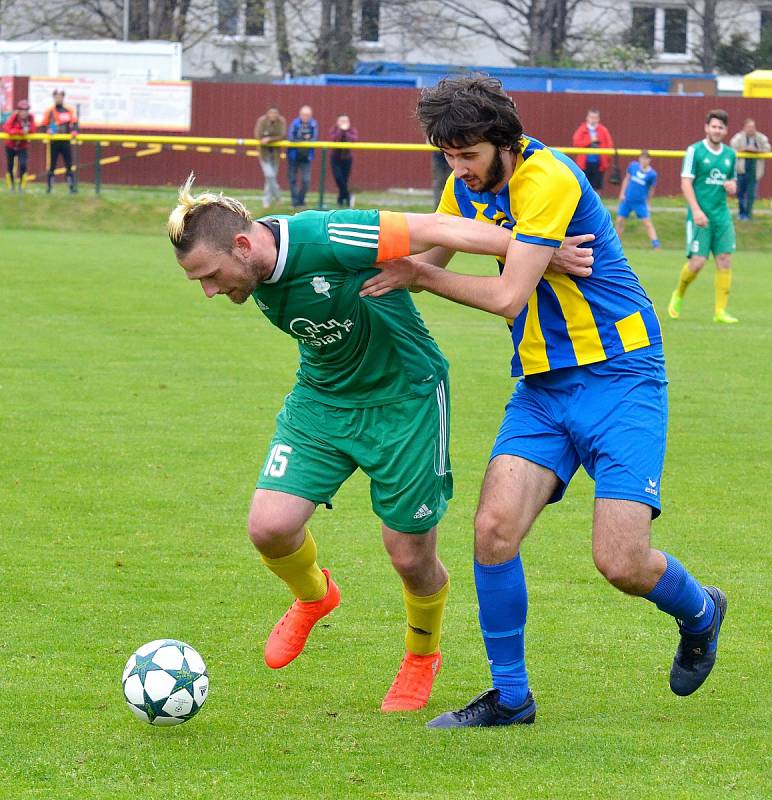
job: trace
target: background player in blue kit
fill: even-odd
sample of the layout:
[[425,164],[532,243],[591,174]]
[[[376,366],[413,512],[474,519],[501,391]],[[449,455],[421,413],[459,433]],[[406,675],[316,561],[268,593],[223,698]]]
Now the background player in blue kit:
[[657,173],[651,166],[651,160],[648,150],[643,149],[637,160],[628,165],[625,177],[620,188],[620,204],[618,208],[616,224],[616,231],[621,236],[624,230],[626,220],[633,211],[638,217],[645,229],[654,249],[659,249],[660,245],[655,229],[651,221],[648,205],[648,199],[652,196],[657,180]]

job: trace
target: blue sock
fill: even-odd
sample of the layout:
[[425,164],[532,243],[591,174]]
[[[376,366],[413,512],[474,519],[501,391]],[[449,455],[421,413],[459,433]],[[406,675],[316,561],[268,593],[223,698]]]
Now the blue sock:
[[658,239],[654,239],[653,241],[652,239],[652,246],[655,250],[656,249],[660,248],[660,243]]
[[475,560],[474,573],[479,605],[479,619],[492,676],[493,686],[500,691],[500,702],[509,707],[517,707],[524,702],[528,692],[528,680],[524,657],[524,627],[526,622],[528,601],[526,584],[520,554],[513,559],[498,565],[481,565]]
[[644,596],[664,612],[682,621],[688,631],[699,632],[708,628],[713,620],[715,605],[712,599],[698,582],[674,556],[663,552],[667,562],[666,570],[652,591]]

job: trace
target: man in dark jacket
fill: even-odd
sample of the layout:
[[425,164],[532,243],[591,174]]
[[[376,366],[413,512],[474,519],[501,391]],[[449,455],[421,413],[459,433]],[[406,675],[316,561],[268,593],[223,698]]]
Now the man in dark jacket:
[[[310,148],[288,148],[287,154],[288,164],[288,177],[290,186],[292,207],[300,210],[305,204],[305,197],[310,184],[311,165],[314,155],[314,150]],[[305,105],[299,109],[298,117],[291,122],[287,139],[291,141],[300,142],[316,141],[319,137],[319,130],[317,121],[313,117],[311,106]]]

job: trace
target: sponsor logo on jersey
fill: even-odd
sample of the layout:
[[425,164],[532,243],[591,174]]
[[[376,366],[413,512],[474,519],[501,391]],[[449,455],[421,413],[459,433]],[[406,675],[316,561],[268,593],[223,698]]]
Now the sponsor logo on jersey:
[[258,307],[261,311],[265,311],[269,310],[269,306],[267,305],[259,299],[257,299],[257,303]]
[[329,282],[327,282],[324,276],[316,276],[311,279],[311,284],[314,290],[317,294],[321,294],[330,299],[329,289],[331,288]]
[[717,168],[713,167],[710,171],[710,175],[705,179],[705,184],[710,185],[723,185],[726,179],[726,174]]
[[289,329],[293,335],[307,344],[314,347],[319,347],[341,341],[353,328],[353,323],[350,319],[340,322],[334,318],[325,322],[315,323],[305,318],[295,318],[290,322]]

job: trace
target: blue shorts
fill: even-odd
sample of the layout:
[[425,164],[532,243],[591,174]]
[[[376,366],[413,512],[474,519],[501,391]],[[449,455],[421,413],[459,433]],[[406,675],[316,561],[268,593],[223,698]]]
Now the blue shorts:
[[621,200],[617,213],[619,217],[628,218],[633,211],[639,219],[644,219],[649,217],[649,212],[647,202],[643,201],[639,203],[631,203],[626,200]]
[[668,412],[664,356],[661,345],[652,345],[594,364],[565,368],[524,378],[517,383],[492,450],[491,459],[504,454],[519,456],[554,471],[561,483],[549,502],[559,502],[580,463],[595,482],[595,497],[631,500],[650,505],[654,519],[660,512],[660,481],[664,461]]

